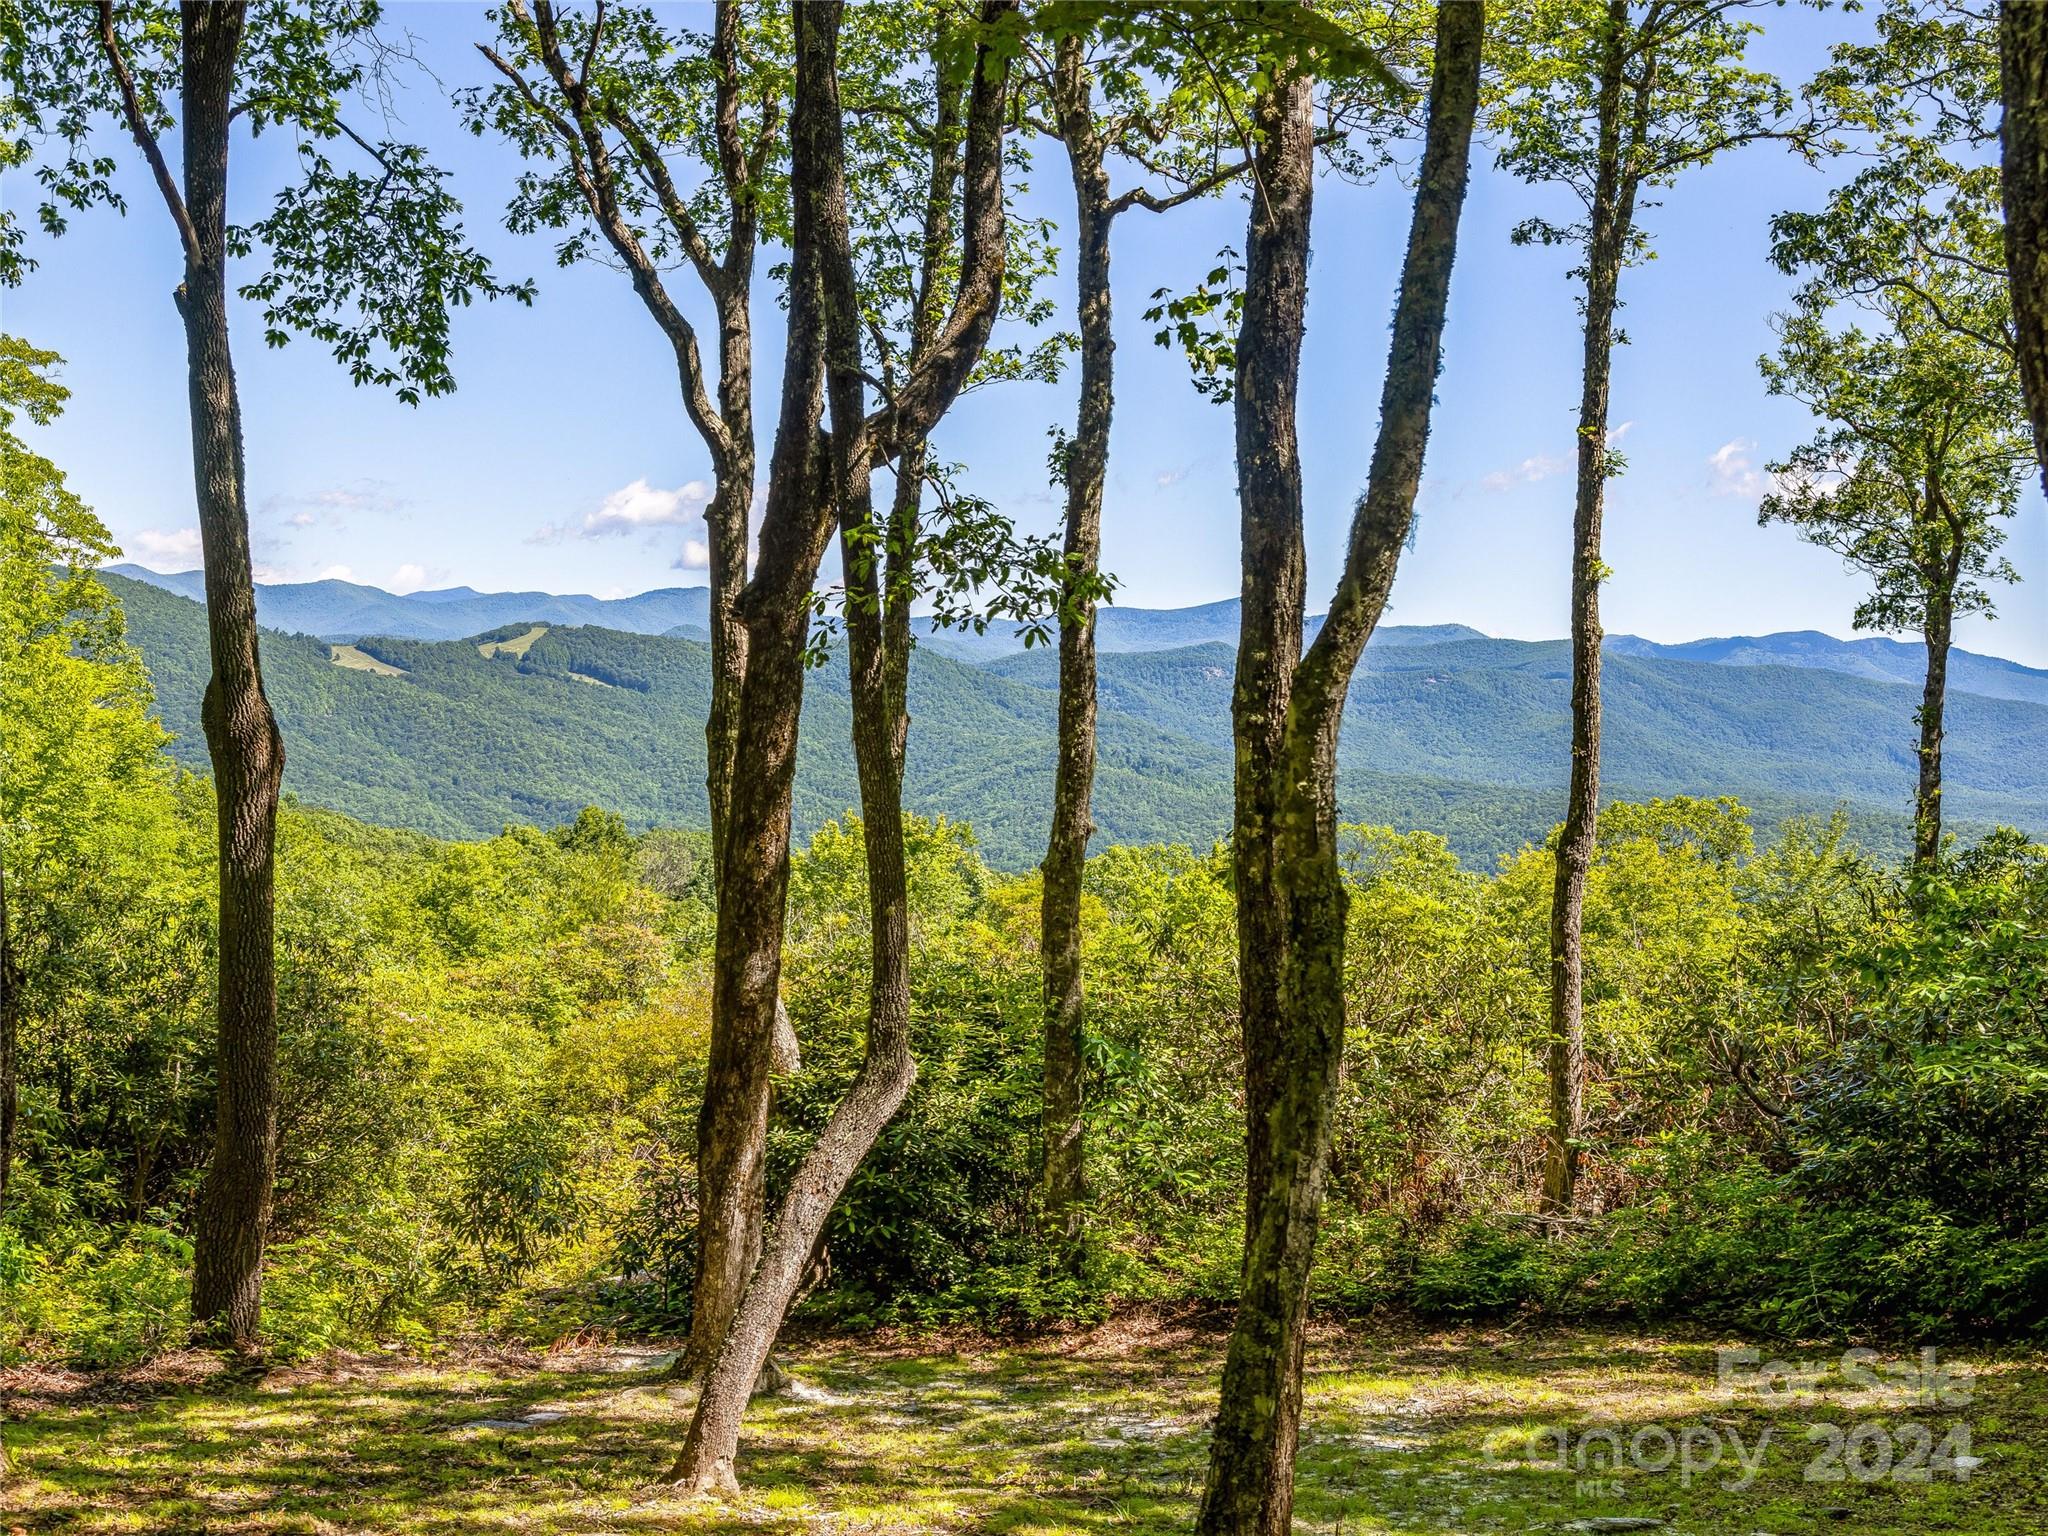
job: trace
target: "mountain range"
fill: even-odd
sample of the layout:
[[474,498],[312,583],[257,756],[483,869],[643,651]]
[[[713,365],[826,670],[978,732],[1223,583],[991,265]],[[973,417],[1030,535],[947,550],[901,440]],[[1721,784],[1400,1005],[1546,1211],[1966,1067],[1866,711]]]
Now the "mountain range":
[[[590,802],[617,809],[637,824],[702,824],[707,660],[704,588],[673,589],[622,599],[452,590],[401,596],[347,582],[259,588],[266,680],[287,740],[287,790],[368,820],[451,836],[489,834],[508,822],[555,824]],[[1605,671],[1605,785],[1613,799],[1677,793],[1738,795],[1766,831],[1790,816],[1847,808],[1858,839],[1885,853],[1902,846],[1913,787],[1917,647],[1799,633],[1664,645],[1614,636]],[[1562,810],[1570,666],[1565,642],[1503,640],[1453,624],[1379,631],[1353,686],[1339,756],[1343,816],[1437,831],[1479,865],[1543,835]],[[1228,828],[1231,778],[1230,703],[1237,604],[1170,610],[1104,609],[1097,820],[1101,842],[1209,842]],[[913,810],[971,820],[993,863],[1023,868],[1041,853],[1053,758],[1055,657],[994,626],[987,635],[930,635],[915,656],[907,801]],[[1960,651],[1951,660],[1946,807],[1960,828],[2001,822],[2048,831],[2048,672]],[[123,599],[181,760],[205,767],[197,710],[208,667],[203,611],[189,596],[197,573],[170,576],[117,566],[109,581]],[[835,660],[810,678],[800,754],[796,817],[806,830],[856,805],[844,667]]]
[[[708,588],[664,588],[618,599],[530,592],[482,593],[466,586],[403,594],[332,578],[309,583],[257,584],[258,619],[269,628],[343,643],[374,635],[419,639],[463,639],[511,624],[590,625],[631,633],[708,640]],[[1784,666],[1835,671],[1874,680],[1920,684],[1926,659],[1923,645],[1878,637],[1843,640],[1812,630],[1665,644],[1625,635],[1607,637],[1606,648],[1613,653],[1734,666]],[[1234,646],[1239,626],[1239,602],[1234,598],[1190,607],[1160,610],[1109,605],[1099,612],[1098,647],[1103,653],[1166,650],[1213,642]],[[2048,703],[2048,671],[1960,649],[1950,653],[1950,683],[1958,691]],[[978,663],[1024,651],[1022,624],[993,623],[984,634],[936,628],[927,619],[918,625],[921,641],[935,652]],[[1469,625],[1383,626],[1374,636],[1374,647],[1413,647],[1490,639]],[[201,571],[161,573],[134,564],[116,564],[110,571],[201,602],[205,596]]]

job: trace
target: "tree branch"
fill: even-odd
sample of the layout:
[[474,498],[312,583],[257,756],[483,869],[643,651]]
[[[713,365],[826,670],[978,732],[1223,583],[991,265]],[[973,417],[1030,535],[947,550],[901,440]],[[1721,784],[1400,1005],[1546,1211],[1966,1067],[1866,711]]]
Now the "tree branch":
[[[667,292],[654,265],[618,206],[614,171],[585,81],[571,72],[564,58],[550,0],[538,0],[530,12],[524,0],[508,0],[508,10],[532,30],[543,64],[574,118],[574,128],[549,108],[535,107],[570,140],[572,161],[579,165],[578,181],[591,215],[631,274],[645,305],[670,340],[677,359],[688,414],[709,448],[718,474],[725,475],[735,453],[731,435],[709,399],[696,332]],[[514,80],[529,103],[536,100],[524,77],[487,49],[485,54]],[[578,160],[575,146],[580,142],[588,163]]]
[[124,115],[134,141],[143,152],[179,234],[188,264],[197,266],[203,259],[199,236],[157,142],[143,114],[135,82],[127,66],[117,38],[112,0],[98,0],[99,39],[120,88]]
[[620,132],[632,150],[635,166],[657,199],[702,281],[716,294],[723,288],[724,272],[674,184],[659,151],[639,125],[621,108],[608,107],[604,115]]
[[[1131,188],[1111,202],[1108,212],[1113,217],[1133,207],[1140,207],[1152,212],[1164,212],[1201,197],[1233,180],[1251,168],[1253,162],[1248,158],[1242,158],[1190,183],[1172,194],[1160,196],[1141,186]],[[1318,143],[1327,142],[1330,136],[1325,135]]]

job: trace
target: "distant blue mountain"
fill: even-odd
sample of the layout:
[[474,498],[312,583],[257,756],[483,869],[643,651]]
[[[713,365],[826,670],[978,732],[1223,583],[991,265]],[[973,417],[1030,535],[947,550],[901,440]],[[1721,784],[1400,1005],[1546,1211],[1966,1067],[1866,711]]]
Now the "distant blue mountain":
[[[365,635],[347,653],[300,632],[264,635],[265,677],[289,744],[285,784],[294,794],[379,822],[449,835],[485,834],[513,821],[547,826],[601,803],[642,824],[701,825],[709,652],[693,637],[548,622],[533,595],[441,594],[424,603],[357,588],[401,605],[416,621],[497,600],[520,605],[497,633],[520,633],[525,648],[486,655],[473,640]],[[1756,812],[1760,829],[1846,804],[1857,840],[1884,852],[1903,846],[1915,775],[1914,689],[1824,663],[1850,642],[1788,644],[1793,664],[1729,663],[1783,637],[1632,654],[1620,642],[1605,671],[1604,783],[1612,797],[1734,793]],[[1560,813],[1568,764],[1570,658],[1568,642],[1496,639],[1453,627],[1381,631],[1351,688],[1339,750],[1339,810],[1346,818],[1436,830],[1478,867],[1545,835]],[[1006,868],[1025,868],[1042,854],[1052,771],[1058,657],[1039,647],[969,664],[924,645],[912,665],[908,807],[971,821],[990,856]],[[1100,766],[1093,813],[1106,842],[1209,842],[1229,829],[1234,645],[1213,639],[1193,646],[1106,651],[1100,670]],[[1945,801],[1959,832],[1996,822],[2048,831],[2048,703],[1958,691],[1948,702]],[[203,769],[208,758],[198,715],[208,670],[204,609],[189,599],[111,574],[182,761]],[[856,804],[841,647],[807,684],[795,816],[808,829]],[[1989,670],[2014,687],[2035,685],[2044,675],[2002,664]],[[1155,638],[1174,617],[1126,609]]]
[[[1922,685],[1927,657],[1924,644],[1873,636],[1845,641],[1810,629],[1755,637],[1739,636],[1663,645],[1631,636],[1608,637],[1607,649],[1623,654],[1705,662],[1729,666],[1793,666],[1841,672],[1868,679]],[[1950,651],[1949,686],[1955,690],[1986,696],[2048,703],[2048,672],[1996,657],[1960,650]]]
[[[466,586],[401,595],[340,579],[302,583],[257,585],[258,618],[267,628],[348,643],[372,634],[418,639],[460,639],[518,622],[600,626],[629,633],[658,634],[681,628],[700,636],[708,631],[708,588],[665,588],[617,599],[538,592],[480,593]],[[132,564],[110,566],[109,570],[184,597],[204,600],[201,572],[158,573]]]
[[[485,593],[463,586],[400,595],[356,582],[328,581],[257,585],[258,618],[269,628],[343,643],[374,635],[433,640],[464,638],[517,623],[599,626],[621,632],[708,640],[708,588],[665,588],[617,599],[539,592]],[[1610,654],[1738,667],[1788,667],[1841,673],[1871,681],[1920,686],[1926,659],[1922,644],[1875,637],[1842,640],[1814,630],[1666,644],[1628,635],[1607,637]],[[1368,671],[1442,666],[1455,658],[1463,666],[1540,665],[1567,672],[1570,660],[1561,642],[1498,641],[1467,625],[1383,626],[1374,633]],[[1147,653],[1211,644],[1234,646],[1239,628],[1239,599],[1173,609],[1104,606],[1098,617],[1098,647],[1104,653]],[[2000,658],[1956,649],[1950,657],[1950,688],[1956,692],[2048,704],[2048,672]],[[919,641],[933,653],[983,666],[1023,652],[1023,626],[1005,621],[980,634],[935,628],[929,620],[919,620]],[[171,593],[204,601],[201,572],[160,573],[126,563],[109,569]],[[1406,659],[1385,654],[1399,649],[1416,653]],[[1318,627],[1320,616],[1307,621],[1310,634]]]

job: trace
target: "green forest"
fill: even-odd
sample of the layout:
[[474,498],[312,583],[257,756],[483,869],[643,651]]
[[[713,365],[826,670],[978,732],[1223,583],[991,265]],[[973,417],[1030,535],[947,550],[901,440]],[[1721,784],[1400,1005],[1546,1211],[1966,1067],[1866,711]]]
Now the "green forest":
[[[694,638],[551,626],[521,654],[481,655],[480,647],[536,627],[523,621],[452,642],[363,635],[353,649],[405,674],[402,678],[335,664],[333,643],[264,631],[265,686],[291,739],[284,788],[311,802],[378,823],[458,837],[568,821],[588,802],[619,811],[634,828],[705,824],[703,732],[710,687],[710,646]],[[1612,722],[1604,753],[1615,798],[1737,793],[1766,834],[1796,817],[1844,813],[1858,845],[1891,856],[1910,848],[1910,729],[1896,684],[1781,665],[1736,668],[1657,656],[1612,656],[1603,682]],[[1338,781],[1344,820],[1436,831],[1476,870],[1543,838],[1563,807],[1564,783],[1544,746],[1569,720],[1569,663],[1562,643],[1404,639],[1369,656],[1348,702]],[[944,653],[945,632],[912,652],[906,802],[914,811],[971,823],[991,864],[1021,871],[1043,857],[1051,799],[1058,678],[1055,656],[1036,649],[975,664]],[[1229,831],[1231,801],[1230,650],[1215,643],[1101,656],[1093,846],[1180,842],[1203,848]],[[1988,697],[1959,683],[1947,712],[1946,801],[1961,832],[2048,825],[2034,766],[2048,756],[2048,702]],[[199,712],[207,676],[204,612],[139,581],[103,576],[120,598],[180,762],[203,772],[208,763]],[[859,805],[857,778],[846,757],[847,679],[842,650],[807,680],[794,816],[803,834]]]
[[[455,388],[463,310],[512,326],[547,293],[484,254],[437,152],[354,126],[407,53],[404,4],[0,2],[0,281],[26,288],[115,214],[172,246],[185,370],[156,403],[190,419],[200,573],[142,581],[43,434],[86,403],[37,339],[0,333],[0,1519],[9,1533],[1156,1532],[2034,1533],[2048,1526],[2048,708],[2039,673],[1962,649],[1956,621],[2037,603],[2002,550],[2048,486],[2048,4],[1884,0],[1797,79],[1753,57],[1772,8],[1659,0],[550,4],[474,8],[479,86],[451,87],[465,128],[520,166],[504,227],[612,274],[680,384],[675,420],[709,461],[702,598],[595,599],[457,591],[448,612],[528,618],[393,636],[391,593],[329,585],[320,636],[263,626],[231,319],[422,410]],[[1842,559],[1866,590],[1857,627],[1910,638],[1863,667],[1605,635],[1625,298],[1670,202],[1722,157],[1790,149],[1831,176],[1769,232],[1793,296],[1755,386],[1804,408],[1812,436],[1777,447],[1757,516]],[[1577,455],[1555,483],[1571,510],[1566,640],[1382,624],[1413,529],[1469,252],[1460,231],[1481,180],[1556,193],[1515,237],[1568,252]],[[1114,625],[1111,300],[1138,312],[1234,433],[1240,600]],[[1304,508],[1305,306],[1325,284],[1387,314],[1385,363],[1346,402],[1372,459],[1339,527]],[[983,497],[940,447],[957,400],[1028,379],[1071,391],[1047,464],[1052,533]],[[1242,243],[1190,292],[1111,285],[1111,225],[1235,197]],[[1327,207],[1368,195],[1405,240],[1385,294],[1313,244]],[[1071,228],[1018,211],[1032,169],[1073,185]]]

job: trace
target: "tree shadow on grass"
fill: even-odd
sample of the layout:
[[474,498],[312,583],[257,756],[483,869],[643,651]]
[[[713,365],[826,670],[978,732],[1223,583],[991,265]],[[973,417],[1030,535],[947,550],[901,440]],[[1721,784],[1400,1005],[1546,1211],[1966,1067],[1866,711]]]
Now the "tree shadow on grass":
[[[1098,1358],[1040,1346],[865,1355],[857,1342],[807,1344],[793,1360],[806,1395],[756,1403],[742,1445],[744,1494],[734,1501],[682,1498],[657,1484],[686,1423],[687,1398],[643,1373],[402,1365],[113,1403],[88,1397],[37,1411],[8,1430],[19,1468],[0,1526],[42,1531],[238,1532],[238,1536],[471,1536],[475,1533],[754,1532],[816,1527],[879,1532],[1161,1532],[1187,1528],[1200,1490],[1220,1349],[1203,1344]],[[1969,1485],[1816,1485],[1802,1480],[1807,1414],[1714,1399],[1712,1345],[1578,1334],[1502,1340],[1481,1335],[1320,1338],[1312,1353],[1296,1509],[1303,1528],[1407,1536],[1541,1529],[1604,1513],[1670,1518],[1673,1536],[1954,1533],[2029,1536],[2043,1529],[2048,1397],[2031,1356],[1987,1386],[1975,1410],[1989,1474]],[[1589,1495],[1580,1468],[1530,1465],[1512,1451],[1541,1428],[1693,1422],[1710,1412],[1749,1439],[1776,1424],[1781,1452],[1747,1492],[1631,1468]],[[547,1408],[565,1416],[516,1431],[466,1427],[481,1419],[519,1419]],[[1903,1408],[1879,1416],[1889,1426],[1913,1416]]]

